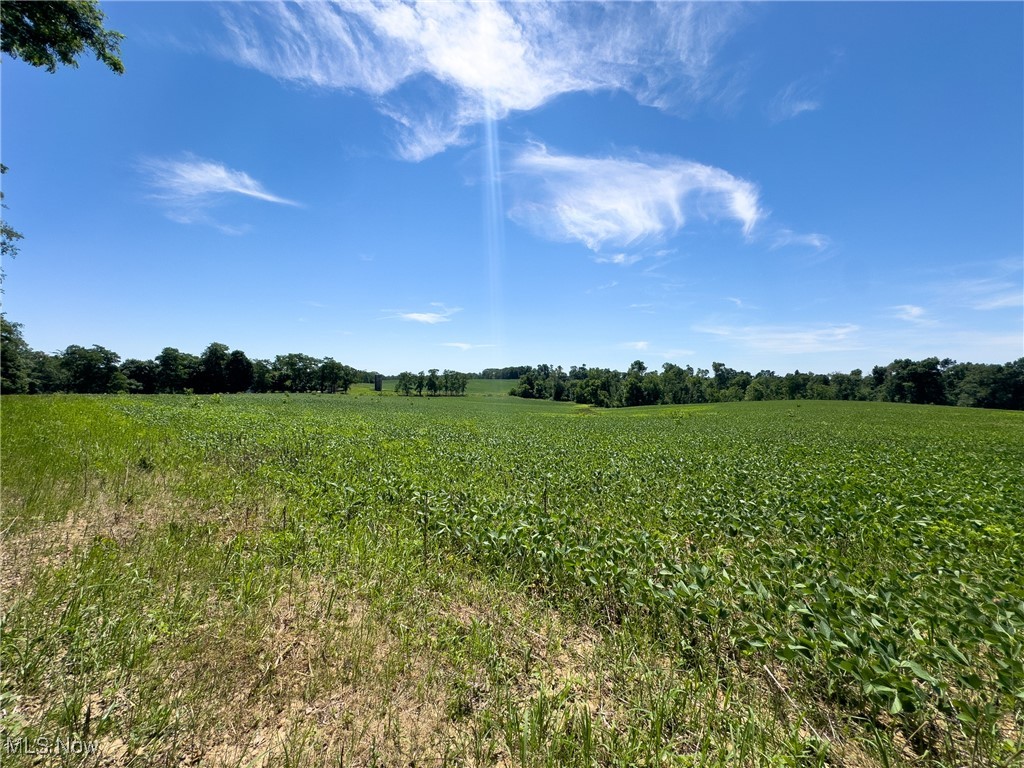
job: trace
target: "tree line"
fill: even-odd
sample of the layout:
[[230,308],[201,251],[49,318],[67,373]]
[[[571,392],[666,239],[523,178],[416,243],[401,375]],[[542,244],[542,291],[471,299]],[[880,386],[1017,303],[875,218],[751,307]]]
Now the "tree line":
[[510,394],[520,397],[560,400],[606,407],[664,404],[689,404],[737,401],[816,399],[821,400],[859,400],[1024,410],[1024,357],[1004,364],[958,363],[952,360],[933,357],[920,360],[898,359],[885,366],[875,366],[867,376],[859,368],[847,373],[816,374],[797,371],[781,375],[767,369],[755,374],[730,368],[716,361],[710,370],[664,363],[661,372],[649,370],[641,360],[634,361],[625,373],[609,369],[572,366],[567,373],[561,366],[541,365],[484,371],[486,378],[511,378],[493,374],[506,371],[519,373]]
[[226,344],[213,342],[199,356],[166,346],[153,360],[121,359],[116,353],[99,345],[89,348],[73,344],[61,352],[52,354],[31,349],[23,338],[20,325],[0,317],[0,391],[12,394],[76,393],[97,394],[123,392],[145,394],[168,393],[309,392],[346,393],[353,383],[374,381],[375,373],[356,369],[328,357],[316,358],[300,353],[278,355],[273,360],[251,359],[241,350],[230,350]]
[[431,368],[426,374],[421,370],[417,375],[405,370],[399,374],[394,386],[395,391],[405,396],[411,396],[414,391],[417,396],[423,396],[425,391],[432,396],[444,395],[449,396],[463,396],[471,374],[445,369],[439,376],[439,369]]
[[[798,371],[781,375],[767,369],[754,374],[714,362],[710,370],[665,363],[659,373],[636,359],[625,372],[583,365],[564,368],[547,364],[484,369],[479,375],[433,368],[417,374],[404,370],[395,381],[394,390],[401,395],[464,396],[469,378],[515,380],[510,395],[526,398],[548,399],[609,407],[667,404],[692,404],[736,401],[817,399],[878,401],[1024,410],[1024,357],[1004,364],[963,363],[932,357],[921,360],[899,359],[864,374],[859,368],[847,373],[818,374]],[[250,359],[244,352],[215,341],[198,356],[167,346],[152,360],[125,359],[98,344],[88,348],[73,344],[55,355],[31,349],[22,337],[21,326],[0,315],[0,390],[4,393],[168,393],[307,392],[346,393],[353,383],[373,383],[377,374],[347,366],[330,357],[316,358],[300,353],[278,355],[273,359]]]

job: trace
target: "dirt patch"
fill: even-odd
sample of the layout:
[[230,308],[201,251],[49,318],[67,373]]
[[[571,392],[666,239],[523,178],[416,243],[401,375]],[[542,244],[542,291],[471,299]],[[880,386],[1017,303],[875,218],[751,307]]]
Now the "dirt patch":
[[34,570],[41,568],[52,570],[60,567],[70,559],[74,553],[95,539],[103,537],[122,542],[131,541],[153,513],[147,512],[137,517],[130,516],[124,506],[99,505],[94,508],[71,511],[63,520],[44,523],[29,530],[17,533],[5,533],[0,541],[0,591],[5,605],[9,605],[26,587]]
[[[216,620],[200,628],[183,644],[182,657],[167,670],[167,696],[182,701],[193,713],[188,742],[169,745],[146,758],[189,765],[231,766],[244,765],[271,766],[301,754],[303,765],[372,764],[440,764],[451,736],[442,676],[434,672],[435,661],[428,654],[411,650],[371,611],[367,602],[322,579],[299,580],[248,623],[227,629]],[[123,745],[111,744],[111,750],[124,752]]]

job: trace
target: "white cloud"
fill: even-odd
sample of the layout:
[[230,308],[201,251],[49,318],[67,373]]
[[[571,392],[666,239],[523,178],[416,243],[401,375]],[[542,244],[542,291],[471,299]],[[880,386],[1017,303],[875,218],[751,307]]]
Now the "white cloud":
[[594,259],[597,263],[609,263],[624,266],[628,266],[640,261],[643,257],[638,254],[617,253],[607,256],[599,256]]
[[[563,93],[608,89],[628,91],[641,103],[667,110],[681,110],[736,89],[726,73],[715,71],[715,53],[743,10],[729,4],[635,3],[515,3],[429,2],[388,3],[350,0],[338,3],[259,3],[228,5],[222,12],[228,39],[221,52],[235,62],[282,79],[320,87],[361,91],[375,97],[381,110],[402,125],[401,155],[419,161],[462,141],[464,128],[489,118],[502,119],[512,111],[533,110]],[[441,85],[430,104],[410,100],[402,85],[424,75]]]
[[[609,157],[599,158],[552,154],[544,145],[530,144],[512,159],[510,179],[519,190],[518,200],[508,213],[512,219],[542,236],[559,241],[579,241],[598,254],[606,247],[635,246],[649,239],[659,240],[683,228],[688,216],[734,219],[741,223],[744,234],[749,235],[762,216],[756,186],[721,169],[674,157],[656,156],[634,159]],[[628,256],[617,254],[604,258],[624,264]]]
[[753,310],[758,309],[758,307],[748,303],[737,297],[725,297],[725,300],[731,302],[739,309]]
[[905,304],[907,305],[897,305],[891,308],[894,310],[896,318],[918,325],[932,324],[933,322],[927,315],[927,311],[922,307],[915,305]]
[[775,233],[773,241],[770,247],[772,250],[793,245],[810,247],[818,251],[822,251],[831,244],[831,240],[825,235],[818,233],[814,233],[800,234],[788,229],[780,229]]
[[858,338],[859,326],[853,324],[806,326],[749,326],[696,326],[694,330],[721,338],[755,350],[784,354],[816,353],[862,349],[863,345]]
[[433,302],[430,305],[437,308],[437,311],[425,312],[400,312],[393,316],[408,321],[426,324],[436,324],[450,321],[452,315],[462,310],[457,307],[453,308],[447,307],[443,303]]
[[182,223],[208,223],[232,234],[241,233],[245,229],[219,224],[211,219],[209,211],[233,195],[238,195],[266,202],[295,206],[300,205],[294,201],[272,194],[260,183],[244,172],[229,168],[221,163],[186,154],[183,159],[177,160],[154,158],[145,159],[140,164],[140,169],[148,178],[148,182],[154,189],[153,198],[162,202],[166,208],[166,215],[173,220]]
[[462,342],[447,342],[440,345],[459,349],[464,352],[474,349],[487,348],[491,348],[495,346],[494,344],[474,344]]
[[648,349],[651,343],[647,341],[633,341],[631,342],[625,342],[620,345],[623,348],[640,351],[644,351]]
[[806,112],[816,111],[822,107],[813,78],[804,78],[790,83],[776,94],[768,108],[768,114],[772,122],[778,122],[796,117]]

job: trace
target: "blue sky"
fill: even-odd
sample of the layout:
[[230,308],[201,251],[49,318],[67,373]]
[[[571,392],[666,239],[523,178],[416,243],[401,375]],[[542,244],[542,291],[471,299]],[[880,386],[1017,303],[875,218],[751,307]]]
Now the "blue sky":
[[18,258],[5,264],[4,310],[37,350],[99,343],[127,357],[152,358],[166,345],[198,354],[214,340],[259,357],[298,351],[388,373],[432,367],[463,369],[541,362],[625,368],[633,361],[758,370],[831,372],[932,355],[976,362],[1004,362],[1024,355],[1024,7],[1019,3],[513,4],[309,5],[105,2],[108,27],[125,33],[121,78],[91,60],[52,75],[5,57],[2,64],[2,153],[8,222],[25,235]]

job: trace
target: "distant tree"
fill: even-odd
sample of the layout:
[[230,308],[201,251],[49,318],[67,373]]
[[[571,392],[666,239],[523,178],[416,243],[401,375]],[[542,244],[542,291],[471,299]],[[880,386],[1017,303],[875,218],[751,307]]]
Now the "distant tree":
[[484,369],[480,374],[480,378],[489,379],[516,380],[529,370],[532,369],[532,366],[511,366],[502,368],[492,368]]
[[883,380],[879,389],[880,397],[885,401],[921,404],[946,404],[946,396],[942,375],[944,369],[952,366],[953,360],[940,361],[936,356],[918,361],[903,359],[893,361],[883,371]]
[[426,378],[423,371],[421,371],[416,375],[415,388],[416,392],[418,396],[422,396],[424,388],[425,388],[427,379]]
[[233,350],[229,355],[224,367],[225,381],[225,391],[233,393],[246,392],[253,388],[254,368],[253,364],[242,350]]
[[714,388],[716,392],[715,399],[719,401],[732,401],[743,400],[746,394],[746,390],[753,378],[749,373],[733,369],[720,362],[713,362],[712,367]]
[[272,365],[270,361],[262,359],[257,359],[252,362],[252,389],[254,392],[263,393],[271,391],[272,387]]
[[319,361],[307,355],[299,353],[291,353],[276,356],[272,366],[272,388],[276,391],[303,392],[313,391],[319,385]]
[[61,392],[65,387],[65,379],[59,357],[55,355],[50,355],[40,351],[33,350],[30,355],[31,363],[31,371],[29,387],[29,394],[41,394]]
[[549,381],[550,383],[548,387],[551,399],[558,401],[567,401],[570,397],[569,384],[569,380],[562,367],[559,364],[552,372]]
[[340,391],[343,395],[348,392],[352,384],[363,377],[360,373],[350,366],[344,365],[331,358],[325,358],[320,365],[320,375],[321,389],[332,394]]
[[229,348],[225,344],[214,342],[208,346],[200,357],[201,373],[197,391],[209,394],[226,392],[228,388],[227,381],[227,365],[229,358]]
[[426,387],[430,395],[436,396],[438,394],[440,387],[440,382],[438,378],[438,369],[429,369],[429,375],[426,381]]
[[342,380],[344,372],[343,365],[332,358],[326,358],[320,363],[319,372],[320,386],[321,390],[332,394],[336,393]]
[[579,366],[571,366],[568,376],[570,381],[587,379],[588,372],[587,365],[583,364]]
[[156,358],[157,367],[158,391],[166,393],[180,393],[187,387],[190,372],[184,355],[178,349],[166,346]]
[[1009,409],[1024,409],[1024,357],[1014,362],[1009,362],[1003,365],[964,363],[951,366],[943,373],[948,402],[960,406]]
[[856,369],[849,374],[841,373],[834,373],[831,378],[832,399],[843,400],[855,400],[859,398],[862,381],[861,371]]
[[120,365],[120,371],[125,377],[127,381],[127,391],[131,393],[152,394],[156,392],[158,386],[159,366],[155,361],[149,360],[127,359]]
[[801,373],[798,369],[791,373],[787,373],[783,378],[782,387],[783,397],[788,400],[805,399],[807,395],[807,387],[810,377],[808,373]]
[[590,404],[602,407],[612,407],[623,402],[620,393],[620,385],[621,373],[607,369],[589,368],[585,379],[578,381],[572,389],[574,401],[583,404]]
[[669,404],[686,404],[694,402],[693,398],[694,380],[694,372],[692,367],[688,366],[684,368],[672,363],[665,363],[662,367],[662,372],[660,376],[660,381],[662,392],[662,401]]
[[343,394],[347,394],[352,384],[361,379],[365,382],[366,376],[359,374],[361,373],[349,365],[343,365],[341,377],[338,383],[338,389]]
[[828,375],[820,374],[810,374],[809,377],[806,390],[806,395],[807,399],[822,400],[834,399],[834,392],[831,380]]
[[729,386],[725,391],[723,399],[727,401],[740,401],[745,399],[746,391],[753,379],[752,375],[746,371],[739,371],[732,378]]
[[628,407],[644,405],[643,377],[646,371],[646,365],[640,361],[635,361],[630,367],[622,383],[621,390],[621,404]]
[[527,399],[545,399],[547,395],[544,385],[544,380],[536,370],[531,369],[520,376],[517,382],[510,391],[510,395]]
[[775,400],[780,398],[780,380],[773,371],[764,369],[756,374],[746,388],[744,399],[751,401]]
[[20,59],[33,66],[44,67],[53,74],[59,65],[78,67],[77,57],[87,48],[95,52],[96,58],[117,74],[123,74],[124,66],[120,58],[120,42],[125,38],[120,32],[106,30],[103,26],[105,17],[95,0],[73,0],[64,2],[29,0],[4,0],[0,5],[0,49],[13,58]]
[[663,390],[659,374],[655,371],[650,371],[643,376],[642,383],[643,403],[646,405],[655,405],[661,403],[663,399]]
[[887,374],[886,367],[877,365],[872,367],[872,372],[870,380],[872,393],[880,399],[882,398],[881,389],[885,383]]
[[447,369],[443,372],[442,379],[442,388],[446,395],[451,396],[459,396],[464,394],[468,383],[468,375],[455,370]]
[[117,354],[99,345],[94,345],[88,349],[75,344],[65,349],[61,356],[60,364],[65,376],[66,385],[71,392],[91,394],[113,393],[128,391],[128,380],[120,371],[118,364],[120,359]]
[[410,396],[415,386],[415,378],[413,374],[407,371],[403,371],[399,375],[394,388],[396,392],[399,392],[406,396]]
[[21,324],[10,322],[0,313],[0,392],[7,394],[27,393],[29,389],[31,365],[31,350],[22,335]]

